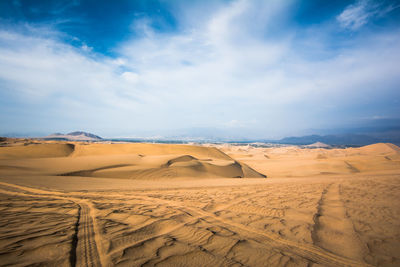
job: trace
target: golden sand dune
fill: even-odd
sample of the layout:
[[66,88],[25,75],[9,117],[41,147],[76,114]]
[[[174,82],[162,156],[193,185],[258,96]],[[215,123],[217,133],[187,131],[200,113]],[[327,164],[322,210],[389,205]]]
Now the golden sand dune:
[[[14,146],[28,149],[29,153],[10,153],[10,147],[0,147],[0,266],[49,266],[300,266],[400,266],[400,169],[398,148],[390,144],[380,144],[359,148],[340,149],[260,148],[225,146],[219,148],[173,145],[133,144],[88,144],[74,143],[74,150],[63,155],[48,151],[35,154],[28,145]],[[260,175],[254,169],[269,174],[269,179],[239,179],[227,177]],[[46,143],[42,145],[57,144],[62,152],[66,143]]]
[[62,144],[46,143],[44,144],[30,144],[23,146],[14,146],[0,147],[0,159],[7,159],[14,158],[18,159],[27,158],[37,158],[60,157],[65,157],[69,155],[74,152],[75,144]]
[[261,178],[266,176],[233,159],[216,148],[196,146],[159,144],[99,144],[71,143],[59,144],[45,143],[43,144],[31,144],[23,146],[0,147],[0,157],[4,161],[0,166],[0,170],[8,171],[8,174],[24,172],[37,175],[83,176],[92,177],[148,179],[179,177],[221,177],[242,178],[246,177]]
[[400,152],[400,148],[392,144],[388,143],[376,143],[378,144],[374,144],[358,148],[354,149],[353,150],[360,153],[372,155],[385,155],[389,154],[390,155],[399,154]]
[[150,155],[152,156],[157,155],[184,155],[189,154],[194,157],[199,158],[211,158],[220,159],[231,160],[231,158],[219,150],[215,148],[211,147],[207,147],[184,145],[156,144],[137,143],[125,144],[93,144],[87,145],[83,143],[80,144],[78,143],[73,154],[70,156],[80,156],[103,155],[113,155],[132,154],[136,154],[145,156]]
[[302,149],[298,147],[261,148],[226,146],[221,146],[220,149],[227,154],[232,157],[271,177],[296,177],[325,174],[327,175],[338,174],[366,173],[385,172],[398,169],[400,164],[400,155],[399,148],[392,144],[387,144],[381,143],[358,148],[336,149]]
[[[258,173],[245,165],[233,160],[216,160],[211,159],[201,160],[189,155],[181,156],[153,156],[139,157],[134,160],[133,157],[129,157],[129,160],[123,159],[123,164],[110,165],[83,170],[68,172],[59,174],[59,175],[70,176],[104,177],[146,179],[153,178],[178,177],[231,177],[235,178],[252,177],[264,177],[262,174]],[[97,157],[92,157],[88,158],[80,159],[83,164],[92,161],[96,161]],[[121,160],[119,156],[117,160]]]

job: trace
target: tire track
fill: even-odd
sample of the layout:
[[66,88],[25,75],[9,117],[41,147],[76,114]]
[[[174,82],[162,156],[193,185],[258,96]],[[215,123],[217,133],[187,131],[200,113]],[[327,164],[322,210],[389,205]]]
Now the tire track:
[[[278,248],[295,253],[296,254],[313,262],[316,262],[324,264],[328,266],[371,266],[363,262],[362,262],[357,259],[353,259],[334,254],[334,253],[318,246],[302,244],[292,241],[284,239],[276,235],[265,232],[245,225],[221,218],[213,213],[210,213],[200,209],[188,207],[182,207],[181,203],[169,200],[157,199],[159,204],[162,202],[170,206],[180,206],[179,210],[191,214],[193,217],[201,219],[206,218],[212,218],[215,226],[217,222],[221,226],[232,229],[237,229],[236,232],[242,233],[246,233],[247,236],[251,236],[253,240],[263,243],[267,243]],[[140,196],[145,200],[149,200],[154,199],[151,197]]]
[[314,227],[312,234],[313,243],[321,247],[338,255],[363,262],[363,255],[365,252],[366,248],[359,239],[354,229],[351,221],[347,216],[345,207],[340,196],[340,186],[337,184],[329,184],[322,193],[320,201],[318,203],[317,212],[314,217]]
[[76,249],[77,260],[76,261],[76,266],[86,266],[95,267],[102,266],[96,243],[95,237],[95,233],[93,225],[93,219],[90,215],[90,209],[88,205],[84,203],[80,203],[81,208],[80,219],[78,231],[78,241]]
[[[274,234],[265,232],[227,219],[224,219],[214,214],[214,210],[208,211],[198,208],[183,206],[181,202],[172,200],[168,200],[155,197],[150,197],[144,194],[134,196],[136,198],[134,199],[145,202],[153,202],[157,198],[157,203],[165,205],[180,211],[191,216],[193,219],[202,219],[206,218],[211,224],[224,227],[230,229],[255,241],[262,245],[264,244],[268,247],[272,246],[285,251],[289,251],[312,262],[323,264],[327,266],[371,266],[364,262],[338,255],[318,246],[304,244],[300,244],[296,242],[284,239]],[[234,200],[233,202],[222,205],[228,207],[235,203],[241,202],[263,194],[263,192],[258,192],[256,195],[252,194],[251,196],[247,195]],[[155,235],[153,236],[144,238],[141,242],[155,237],[160,235]],[[169,231],[162,234],[172,233],[175,227]],[[221,206],[215,209],[220,210]]]
[[258,192],[247,194],[247,195],[236,198],[228,203],[224,205],[219,206],[215,209],[211,211],[215,213],[221,211],[236,205],[247,201],[257,197],[264,196],[265,196],[265,192],[261,190],[257,191]]
[[[158,203],[174,207],[176,207],[183,212],[188,213],[195,218],[201,219],[206,218],[210,218],[215,222],[213,222],[229,229],[236,229],[235,231],[245,235],[262,244],[267,244],[286,251],[289,251],[312,262],[323,264],[327,266],[371,266],[364,262],[338,255],[322,247],[313,245],[300,244],[296,242],[284,239],[274,234],[265,232],[245,225],[221,218],[213,213],[208,212],[198,208],[184,206],[179,202],[171,200],[167,200],[156,198]],[[0,184],[17,188],[30,192],[34,192],[40,194],[44,194],[52,197],[56,195],[60,198],[71,200],[78,203],[86,201],[81,199],[64,197],[59,195],[67,195],[63,193],[58,193],[21,186],[12,185],[0,182]],[[144,195],[136,195],[135,199],[139,200],[139,199],[152,202],[155,198]],[[104,258],[101,262],[104,264]]]
[[75,249],[75,256],[76,262],[71,262],[71,265],[80,267],[83,266],[89,266],[93,267],[106,266],[108,265],[106,259],[99,254],[99,233],[95,224],[94,216],[92,210],[91,204],[86,200],[69,197],[64,193],[54,192],[22,186],[0,182],[0,185],[25,191],[25,192],[10,191],[6,189],[0,189],[1,193],[14,195],[50,198],[73,201],[79,206],[78,225],[77,242],[75,248],[73,243],[73,249]]

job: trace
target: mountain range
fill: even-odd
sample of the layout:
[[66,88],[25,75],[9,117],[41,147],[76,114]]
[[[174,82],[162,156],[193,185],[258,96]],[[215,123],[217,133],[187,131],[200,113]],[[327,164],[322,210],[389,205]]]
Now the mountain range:
[[[48,140],[84,141],[99,141],[104,140],[144,142],[162,142],[167,143],[176,142],[180,143],[195,142],[227,142],[250,143],[255,142],[279,144],[302,145],[309,145],[317,143],[322,143],[333,146],[362,146],[377,143],[392,143],[400,146],[400,131],[387,131],[379,134],[375,133],[362,134],[356,133],[346,133],[322,135],[318,134],[299,136],[286,137],[278,140],[264,139],[220,138],[214,136],[198,137],[194,137],[189,135],[173,136],[141,137],[143,138],[108,138],[104,139],[97,135],[88,132],[80,131],[75,131],[68,133],[55,133],[40,138]],[[19,136],[13,136],[3,135],[7,137],[21,137]]]
[[43,139],[60,140],[82,141],[95,141],[104,140],[101,137],[94,134],[82,131],[76,131],[69,133],[65,134],[61,133],[54,133],[45,137],[43,137]]
[[368,135],[354,134],[341,134],[339,135],[312,135],[297,137],[288,137],[281,139],[277,141],[272,141],[273,143],[277,143],[299,145],[308,145],[319,142],[330,145],[345,145],[360,146],[387,141],[380,138],[374,137]]

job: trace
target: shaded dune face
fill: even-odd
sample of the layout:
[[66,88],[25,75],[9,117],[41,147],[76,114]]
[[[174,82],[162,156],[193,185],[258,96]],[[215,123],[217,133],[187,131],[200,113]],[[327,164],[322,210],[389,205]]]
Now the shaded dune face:
[[[255,178],[265,178],[266,176],[255,171],[246,165],[233,160],[215,160],[209,159],[201,160],[189,155],[175,157],[167,156],[167,161],[160,164],[158,157],[147,156],[146,159],[139,158],[130,164],[123,164],[109,165],[97,168],[57,174],[63,176],[75,176],[96,177],[113,178],[111,177],[124,178],[132,178],[136,179],[157,178],[190,177],[219,177],[242,178],[250,177]],[[82,158],[83,162],[85,159],[83,156]]]
[[86,144],[82,143],[70,144],[34,144],[23,146],[1,147],[0,152],[0,158],[8,161],[7,172],[20,171],[32,172],[43,175],[68,176],[97,177],[104,178],[151,179],[163,178],[186,177],[203,178],[208,177],[251,178],[265,178],[266,176],[254,170],[245,164],[238,162],[216,148],[184,145],[152,144]]
[[194,157],[189,155],[183,155],[185,156],[181,156],[170,160],[164,165],[167,167],[168,167],[175,163],[190,162],[198,159]]
[[216,148],[186,145],[160,144],[156,144],[136,143],[134,144],[90,144],[88,145],[80,144],[76,146],[74,152],[71,156],[75,157],[84,156],[117,155],[132,154],[149,156],[166,155],[189,155],[198,158],[209,158],[230,160],[230,157]]

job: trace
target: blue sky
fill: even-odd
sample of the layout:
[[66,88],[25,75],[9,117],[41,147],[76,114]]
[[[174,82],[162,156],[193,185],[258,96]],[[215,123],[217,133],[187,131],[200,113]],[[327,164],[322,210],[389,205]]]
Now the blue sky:
[[400,118],[400,1],[312,1],[279,0],[259,1],[240,0],[234,1],[44,1],[3,0],[0,4],[0,133],[47,133],[84,130],[105,136],[155,136],[187,134],[197,136],[210,131],[219,137],[242,138],[274,138],[305,133],[312,129],[329,129],[368,125],[379,120]]

